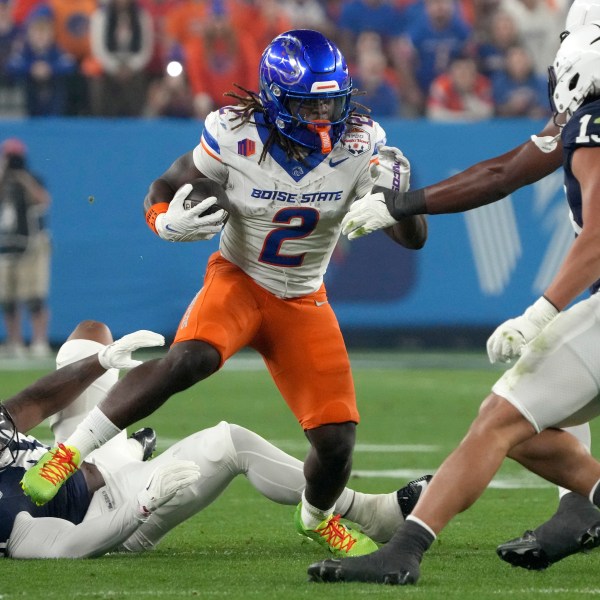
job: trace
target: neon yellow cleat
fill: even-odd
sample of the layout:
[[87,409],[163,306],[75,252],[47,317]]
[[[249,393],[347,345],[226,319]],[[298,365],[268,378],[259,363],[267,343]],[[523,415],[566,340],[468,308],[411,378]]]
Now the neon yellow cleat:
[[81,461],[79,452],[76,448],[58,444],[58,448],[53,448],[44,454],[36,464],[27,471],[21,481],[21,486],[25,494],[30,497],[36,505],[41,506],[52,500],[69,477],[75,473]]
[[341,557],[362,556],[376,551],[378,548],[377,544],[368,536],[353,529],[340,522],[341,515],[332,515],[323,521],[313,530],[305,528],[302,522],[301,515],[301,504],[299,504],[296,510],[294,518],[295,525],[298,533],[316,542],[327,549],[335,555]]

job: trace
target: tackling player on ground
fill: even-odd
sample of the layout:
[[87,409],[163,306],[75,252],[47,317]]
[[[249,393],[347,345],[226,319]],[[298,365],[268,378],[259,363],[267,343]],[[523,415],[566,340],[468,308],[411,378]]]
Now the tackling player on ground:
[[[547,124],[543,131],[529,141],[500,156],[483,161],[448,179],[421,189],[393,194],[385,193],[385,205],[380,196],[378,202],[362,200],[355,203],[345,219],[343,232],[351,239],[358,238],[407,215],[418,214],[441,214],[465,211],[500,200],[523,186],[534,183],[562,166],[562,143],[560,139],[560,115]],[[587,534],[600,526],[600,518],[598,512],[588,499],[566,489],[559,488],[559,509],[548,521],[516,538],[497,547],[498,556],[513,565],[535,570],[544,569],[567,556],[590,548],[593,543],[600,543],[600,538]],[[574,31],[579,27],[600,19],[600,0],[575,0],[570,8],[565,27],[566,31]],[[589,424],[565,428],[589,449],[592,445]],[[510,360],[511,356],[490,356],[492,362]]]
[[[256,434],[242,427],[224,422],[189,436],[172,446],[155,459],[147,461],[157,442],[152,430],[147,428],[132,435],[133,440],[120,435],[90,455],[55,497],[43,507],[35,506],[18,485],[23,473],[47,450],[46,446],[25,432],[39,423],[55,409],[50,422],[59,443],[118,380],[118,367],[130,368],[139,362],[131,359],[131,352],[139,347],[165,343],[162,336],[149,332],[135,332],[113,343],[109,329],[100,322],[86,321],[78,325],[57,353],[57,372],[43,378],[0,405],[0,555],[12,558],[81,558],[97,556],[114,549],[135,552],[151,549],[172,529],[213,502],[237,475],[244,475],[259,492],[274,502],[293,505],[298,503],[305,484],[300,461],[286,454]],[[365,494],[344,488],[336,507],[343,516],[356,523],[374,540],[385,543],[412,508],[431,476],[424,476],[395,492],[387,494]],[[68,471],[76,466],[66,460],[55,467]]]
[[[409,164],[398,149],[386,147],[385,131],[352,102],[352,81],[344,59],[337,47],[320,33],[309,30],[294,30],[278,36],[265,50],[259,67],[260,93],[245,90],[233,96],[238,103],[209,114],[198,147],[179,158],[151,186],[145,201],[147,223],[161,238],[172,241],[208,240],[223,228],[219,250],[209,260],[203,286],[183,316],[172,347],[164,358],[146,363],[123,378],[66,442],[83,456],[115,435],[119,430],[153,412],[172,395],[217,372],[228,358],[247,345],[262,354],[273,380],[307,436],[311,448],[304,463],[306,486],[294,520],[298,531],[341,555],[361,554],[377,548],[369,537],[341,529],[342,535],[331,536],[331,527],[338,527],[332,513],[350,474],[358,414],[348,356],[337,320],[327,299],[323,277],[340,234],[342,219],[352,202],[367,193],[375,181],[398,190],[408,190]],[[182,204],[193,188],[187,183],[204,175],[227,190],[229,218],[223,227],[223,211],[203,215],[217,200],[214,196],[186,211]],[[387,229],[391,237],[408,248],[421,249],[428,235],[424,216],[404,218]],[[40,477],[39,465],[27,472],[22,485],[36,502],[44,503],[53,496],[64,481],[49,482]],[[49,453],[41,462],[57,460],[58,453]]]
[[[576,298],[600,278],[600,32],[599,22],[578,28],[564,37],[550,72],[549,81],[554,112],[564,116],[561,134],[567,198],[577,236],[563,263],[542,297],[518,317],[507,321],[496,329],[488,343],[489,356],[513,356],[521,352],[520,360],[497,381],[461,444],[443,463],[412,513],[387,545],[369,556],[320,562],[309,567],[309,574],[314,581],[362,581],[405,585],[418,582],[422,557],[436,536],[454,516],[470,507],[484,491],[506,456],[513,457],[530,470],[550,481],[587,497],[596,506],[600,506],[600,464],[575,437],[557,428],[583,423],[599,414],[600,374],[600,293],[578,302]],[[598,527],[588,534],[597,537],[600,531]]]

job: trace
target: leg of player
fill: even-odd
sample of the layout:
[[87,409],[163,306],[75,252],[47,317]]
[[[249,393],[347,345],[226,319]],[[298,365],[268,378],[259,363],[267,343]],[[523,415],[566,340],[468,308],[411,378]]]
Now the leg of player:
[[[497,553],[501,559],[513,565],[532,570],[541,570],[566,557],[581,551],[588,550],[600,545],[600,513],[588,498],[564,488],[559,488],[560,499],[558,510],[550,519],[533,530],[526,531],[522,536],[506,542],[498,546]],[[531,470],[535,470],[535,462],[539,460],[547,460],[545,451],[538,451],[540,439],[533,438],[536,444],[525,442],[512,450],[509,456]],[[563,429],[573,435],[582,443],[582,448],[589,452],[591,440],[589,424],[580,425]]]
[[[105,399],[98,405],[98,409],[118,428],[122,429],[129,423],[135,422],[153,413],[172,395],[186,389],[213,374],[220,366],[221,358],[217,350],[205,342],[193,340],[179,343],[172,346],[163,358],[148,361],[132,370],[113,387]],[[104,443],[106,440],[97,441],[91,440],[78,428],[78,432],[82,438],[80,445],[73,444],[84,454]],[[119,406],[113,398],[128,398],[126,406]]]
[[278,389],[301,425],[310,444],[310,448],[304,464],[306,487],[294,517],[297,531],[337,555],[347,556],[373,551],[377,547],[374,541],[356,530],[350,531],[334,513],[336,503],[350,476],[356,425],[360,420],[347,350],[335,315],[327,299],[325,287],[307,297],[284,301],[274,297],[268,302],[268,316],[261,323],[261,338],[256,341],[256,349],[261,353]]
[[[437,535],[454,516],[470,507],[483,492],[512,448],[534,436],[536,431],[517,409],[500,396],[492,394],[486,401],[462,442],[443,463],[412,513],[394,535],[388,544],[373,554],[339,561],[330,560],[310,565],[308,573],[313,581],[359,581],[405,585],[418,582],[420,574],[420,562]],[[600,478],[600,463],[581,450],[580,443],[573,437],[553,428],[543,432],[554,449],[556,461],[538,462],[538,474],[555,483],[586,494],[595,488]]]
[[295,515],[296,528],[298,532],[323,546],[336,555],[341,556],[359,556],[376,550],[377,546],[373,540],[357,531],[351,530],[339,522],[339,516],[334,516],[335,505],[350,476],[355,435],[356,423],[347,422],[319,426],[305,431],[311,447],[304,463],[304,473],[306,485]]
[[[85,417],[106,395],[119,378],[118,369],[110,369],[95,381],[77,398],[66,408],[50,417],[49,423],[55,438],[55,445],[64,441],[73,433],[77,426]],[[87,320],[78,324],[58,351],[56,358],[56,367],[60,368],[86,357],[97,353],[103,348],[114,341],[110,330],[105,324],[95,321]],[[87,462],[107,461],[114,469],[132,460],[144,460],[154,451],[156,440],[153,430],[136,432],[129,439],[125,430],[111,440],[108,444],[88,455]]]
[[[276,503],[297,505],[300,501],[306,482],[303,471],[303,463],[279,449],[257,434],[237,425],[231,424],[230,429],[240,471],[261,494]],[[414,507],[422,491],[426,488],[431,476],[426,475],[393,492],[385,494],[365,494],[346,487],[342,491],[335,505],[335,512],[359,526],[360,530],[374,540],[381,543],[387,542],[397,528]]]
[[[152,549],[167,532],[211,503],[222,493],[236,476],[244,475],[258,492],[271,501],[286,505],[298,505],[305,485],[302,462],[279,449],[257,434],[237,425],[221,422],[216,426],[194,434],[179,442],[146,465],[126,468],[114,473],[104,473],[115,507],[136,490],[147,475],[147,470],[174,460],[191,460],[200,467],[201,478],[189,491],[180,493],[176,501],[168,503],[155,512],[149,520],[140,527],[124,545],[125,550],[135,552]],[[381,542],[386,542],[414,507],[430,476],[425,476],[396,491],[386,494],[363,494],[345,487],[335,507],[343,516],[368,530],[369,535]],[[100,494],[93,502],[93,515],[108,509]]]
[[[164,357],[146,362],[133,369],[113,386],[107,395],[84,419],[77,427],[74,433],[65,440],[65,446],[77,449],[81,459],[110,440],[129,424],[142,419],[156,410],[172,395],[185,389],[215,372],[220,366],[221,359],[217,350],[209,344],[199,341],[188,341],[173,345]],[[22,482],[25,493],[36,498],[39,504],[44,504],[54,497],[72,472],[59,471],[62,475],[53,479],[51,487],[42,476],[42,470],[47,469],[56,460],[61,460],[58,452],[50,450],[27,473],[27,481]]]

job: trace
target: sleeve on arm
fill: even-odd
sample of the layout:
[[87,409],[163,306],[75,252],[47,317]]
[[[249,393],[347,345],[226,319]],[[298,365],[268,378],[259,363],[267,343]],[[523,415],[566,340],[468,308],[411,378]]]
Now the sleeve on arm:
[[370,176],[369,169],[370,164],[375,160],[379,152],[379,148],[382,146],[387,145],[387,138],[385,130],[374,120],[373,125],[372,137],[373,141],[372,146],[372,153],[370,157],[370,162],[360,175],[357,181],[356,188],[356,198],[361,198],[371,190],[373,186],[373,181]]
[[200,142],[193,151],[193,158],[196,168],[202,173],[208,177],[224,186],[227,182],[228,176],[228,170],[222,159],[219,135],[220,131],[224,126],[224,118],[219,114],[219,110],[209,114],[206,119]]
[[85,521],[77,525],[63,519],[49,517],[35,518],[23,511],[17,515],[7,546],[7,555],[11,558],[21,559],[48,558],[88,558],[100,556],[121,544],[137,529],[145,522],[137,513],[136,501],[132,500],[115,510]]

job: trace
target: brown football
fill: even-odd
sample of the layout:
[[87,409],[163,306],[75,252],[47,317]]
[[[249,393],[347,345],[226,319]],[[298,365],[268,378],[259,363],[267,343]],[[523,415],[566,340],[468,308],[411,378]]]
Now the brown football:
[[217,203],[207,209],[203,214],[208,215],[216,212],[221,209],[225,209],[225,216],[223,222],[226,222],[229,216],[230,208],[230,203],[227,195],[223,187],[218,183],[207,178],[198,178],[190,182],[193,188],[189,195],[184,199],[183,207],[187,210],[191,208],[209,197],[213,196],[217,196]]

